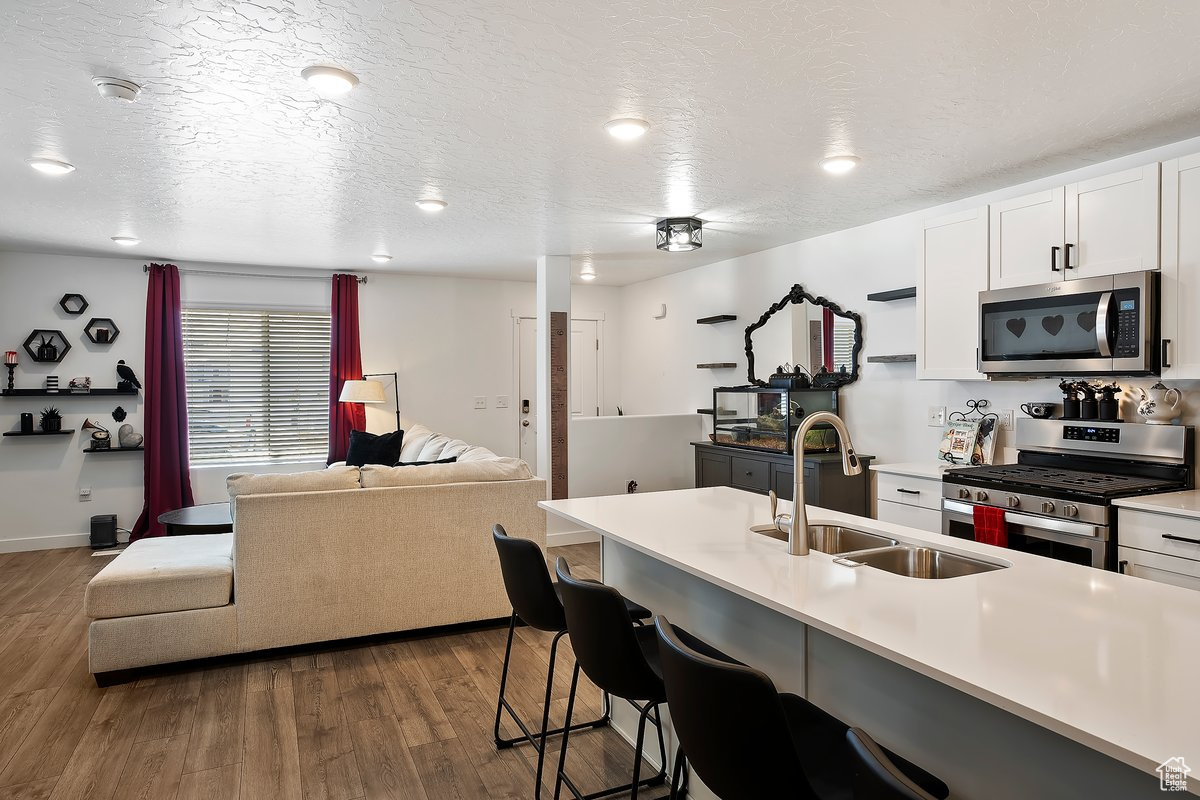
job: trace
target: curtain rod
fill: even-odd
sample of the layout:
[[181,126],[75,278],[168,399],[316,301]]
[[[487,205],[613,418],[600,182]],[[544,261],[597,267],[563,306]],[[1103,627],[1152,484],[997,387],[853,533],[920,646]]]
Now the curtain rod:
[[[178,268],[179,273],[191,274],[225,276],[239,278],[255,278],[297,280],[312,280],[329,281],[331,276],[321,275],[305,276],[233,272]],[[366,284],[369,279],[365,276],[354,276],[359,284]],[[150,269],[149,265],[143,265],[143,272],[148,273]]]

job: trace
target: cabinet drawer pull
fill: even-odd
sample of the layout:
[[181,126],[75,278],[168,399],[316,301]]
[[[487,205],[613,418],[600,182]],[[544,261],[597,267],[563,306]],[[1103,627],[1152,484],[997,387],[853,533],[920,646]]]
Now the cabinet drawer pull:
[[1061,248],[1058,246],[1051,246],[1051,270],[1054,272],[1059,272],[1058,261],[1058,253]]
[[1161,346],[1161,369],[1168,369],[1172,366],[1169,362],[1169,346],[1172,340],[1170,339],[1163,339]]
[[1071,249],[1075,245],[1071,243],[1065,243],[1064,248],[1064,270],[1074,269],[1071,263]]
[[897,488],[896,491],[900,493],[914,495],[919,495],[921,491],[902,488]]
[[1200,539],[1197,539],[1179,536],[1171,534],[1162,534],[1162,538],[1170,540],[1200,545]]
[[1122,574],[1127,574],[1126,568],[1129,562],[1126,560],[1122,560],[1118,562],[1118,572]]
[[745,473],[746,476],[751,476],[753,475],[753,471],[751,470],[747,470]]

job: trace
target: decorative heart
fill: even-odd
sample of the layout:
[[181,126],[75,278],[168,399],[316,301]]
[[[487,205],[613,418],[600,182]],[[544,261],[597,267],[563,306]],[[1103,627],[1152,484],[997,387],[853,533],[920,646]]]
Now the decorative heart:
[[1052,336],[1057,336],[1062,329],[1064,324],[1064,318],[1060,315],[1054,315],[1056,316],[1042,317],[1041,324],[1044,330]]
[[1085,331],[1090,332],[1094,330],[1096,323],[1096,311],[1080,312],[1077,317],[1078,325]]
[[1019,338],[1023,335],[1027,324],[1025,318],[1014,318],[1006,321],[1005,326],[1013,335]]

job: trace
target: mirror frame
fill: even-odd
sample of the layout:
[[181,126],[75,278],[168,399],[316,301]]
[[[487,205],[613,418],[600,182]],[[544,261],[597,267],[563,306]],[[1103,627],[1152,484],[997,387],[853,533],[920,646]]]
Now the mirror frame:
[[839,386],[854,382],[859,378],[859,357],[862,346],[862,317],[854,312],[842,309],[840,305],[822,296],[815,297],[810,294],[799,284],[794,284],[786,295],[771,306],[757,321],[748,326],[745,331],[745,349],[748,365],[748,383],[765,388],[769,386],[767,382],[756,378],[752,338],[753,332],[766,324],[773,315],[789,305],[807,302],[828,309],[838,316],[850,319],[855,322],[855,338],[851,356],[852,364],[850,379],[835,385]]

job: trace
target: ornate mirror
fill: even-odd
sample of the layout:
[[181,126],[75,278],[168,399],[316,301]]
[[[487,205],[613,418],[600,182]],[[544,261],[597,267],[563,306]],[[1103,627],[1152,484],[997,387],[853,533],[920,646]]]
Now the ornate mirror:
[[859,356],[862,344],[862,323],[860,315],[843,309],[837,304],[823,297],[813,297],[798,283],[755,322],[746,328],[745,344],[748,366],[748,383],[767,387],[767,381],[755,375],[756,358],[762,362],[764,377],[775,373],[780,366],[791,365],[798,375],[807,375],[813,386],[827,388],[844,385],[857,380]]

